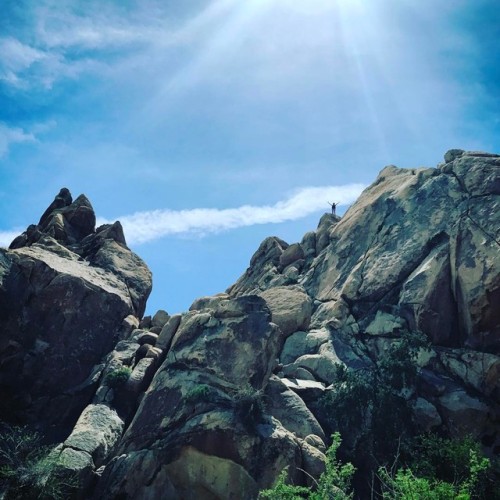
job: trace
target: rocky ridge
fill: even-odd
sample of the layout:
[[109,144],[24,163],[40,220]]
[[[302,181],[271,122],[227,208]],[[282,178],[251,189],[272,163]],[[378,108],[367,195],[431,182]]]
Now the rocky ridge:
[[[255,498],[260,489],[270,486],[284,467],[293,481],[305,483],[322,472],[327,431],[319,400],[337,388],[338,365],[359,371],[372,367],[407,332],[422,332],[432,345],[418,355],[418,384],[404,396],[411,405],[415,422],[422,430],[437,430],[450,435],[472,434],[491,457],[500,452],[500,356],[500,321],[498,305],[500,296],[500,155],[451,149],[437,168],[403,169],[387,166],[342,218],[325,213],[316,229],[291,246],[277,237],[266,238],[252,258],[248,270],[224,293],[195,300],[188,313],[170,316],[164,310],[139,322],[150,285],[150,275],[142,262],[126,248],[119,223],[93,231],[88,200],[81,196],[73,204],[64,189],[35,226],[14,241],[10,250],[2,253],[2,304],[20,303],[19,309],[2,308],[2,346],[26,331],[35,333],[17,350],[17,365],[0,353],[2,389],[15,402],[21,388],[8,384],[14,366],[25,365],[39,341],[65,345],[77,325],[88,325],[78,331],[94,349],[78,381],[76,394],[86,391],[88,405],[66,406],[64,383],[42,362],[38,371],[50,370],[43,384],[3,419],[44,415],[34,402],[54,392],[53,401],[73,418],[57,450],[65,467],[79,473],[82,495],[97,498]],[[63,281],[43,329],[34,329],[24,318],[47,311],[45,288],[33,285],[48,267],[54,283],[69,275],[71,283],[91,283],[91,291],[71,310],[77,286]],[[20,261],[40,262],[43,272],[19,272]],[[102,327],[89,325],[84,311],[91,311],[104,322]],[[84,347],[77,343],[63,354],[76,365],[71,353]],[[51,321],[60,329],[57,339],[45,340],[48,332],[55,331]],[[92,309],[116,300],[106,311]],[[54,425],[54,415],[49,414],[42,422]],[[68,300],[65,310],[61,297]]]

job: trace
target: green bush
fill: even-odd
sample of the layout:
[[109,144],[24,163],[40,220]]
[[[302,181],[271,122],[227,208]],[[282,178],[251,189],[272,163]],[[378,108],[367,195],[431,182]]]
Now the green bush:
[[420,349],[426,346],[425,342],[419,334],[408,333],[402,335],[400,339],[395,340],[387,351],[372,368],[357,371],[348,369],[340,365],[337,370],[335,389],[324,394],[321,403],[324,422],[330,431],[339,431],[343,436],[347,436],[351,460],[355,457],[365,463],[379,464],[391,463],[396,453],[405,454],[408,441],[413,435],[411,406],[405,396],[405,392],[411,391],[415,385],[417,373],[416,358]]
[[[486,476],[490,467],[490,461],[481,455],[478,445],[469,438],[458,440],[447,440],[433,436],[428,436],[423,441],[422,456],[416,460],[416,466],[426,471],[424,477],[417,477],[410,468],[398,470],[395,475],[391,475],[385,467],[379,470],[384,500],[469,500],[473,498],[491,498],[490,494],[485,496],[484,486]],[[448,481],[443,480],[443,476],[448,476]]]
[[453,439],[448,439],[431,434],[426,434],[415,438],[413,448],[413,458],[410,462],[410,466],[417,476],[429,479],[435,479],[455,485],[462,485],[473,498],[492,497],[487,491],[490,483],[488,475],[491,468],[489,460],[483,456],[480,446],[471,436]]
[[308,499],[311,492],[310,488],[302,486],[291,485],[287,483],[287,473],[285,468],[280,474],[276,483],[273,488],[261,491],[258,499],[285,500],[301,500]]
[[[371,498],[382,498],[386,500],[468,500],[482,498],[495,498],[488,493],[484,493],[481,488],[491,463],[480,454],[478,445],[469,438],[458,440],[448,440],[428,435],[422,441],[420,451],[423,455],[415,461],[414,467],[397,468],[395,465],[392,470],[387,467],[379,467],[378,474],[380,489],[376,491],[372,489]],[[291,485],[286,482],[286,470],[281,473],[275,486],[260,493],[260,498],[275,500],[349,500],[353,498],[351,483],[355,469],[351,463],[341,464],[336,457],[341,443],[340,435],[336,432],[332,437],[332,445],[327,449],[325,471],[320,477],[313,488]],[[444,467],[446,474],[452,473],[448,481],[439,476],[439,466]],[[427,476],[421,476],[424,468],[427,472]],[[439,460],[445,460],[446,464],[438,464]]]
[[40,435],[24,427],[20,427],[3,425],[0,431],[0,497],[6,500],[43,499],[61,499],[68,498],[70,490],[77,486],[76,478],[70,476],[59,466],[58,457],[51,447],[42,445],[42,439]]
[[382,497],[385,500],[470,500],[470,495],[463,487],[440,481],[416,477],[410,469],[402,469],[397,471],[393,478],[386,469],[381,469],[379,472],[383,490]]
[[265,398],[263,391],[255,389],[249,384],[239,389],[233,396],[233,402],[235,413],[240,420],[247,428],[254,429],[257,424],[262,421],[262,419],[266,411]]
[[129,378],[132,371],[131,367],[126,366],[122,366],[110,372],[106,375],[105,381],[108,386],[112,388],[117,388],[122,386],[126,383]]
[[286,471],[282,471],[275,486],[260,493],[260,498],[275,500],[351,500],[353,497],[351,486],[352,479],[355,469],[351,463],[341,464],[337,458],[337,453],[341,443],[340,434],[336,433],[332,436],[332,444],[328,449],[326,453],[325,471],[321,475],[314,488],[309,488],[302,486],[290,485],[286,483]]
[[191,403],[198,402],[196,401],[207,399],[211,392],[211,387],[205,384],[200,384],[195,386],[188,390],[185,396],[186,400]]

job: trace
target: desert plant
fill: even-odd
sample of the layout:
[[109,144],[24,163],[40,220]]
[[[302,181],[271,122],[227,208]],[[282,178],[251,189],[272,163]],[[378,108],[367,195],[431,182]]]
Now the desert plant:
[[396,453],[404,453],[408,441],[413,434],[410,402],[405,398],[405,391],[410,392],[415,385],[417,373],[416,358],[420,349],[427,345],[419,334],[408,333],[395,340],[388,350],[371,369],[353,370],[338,365],[335,388],[324,395],[321,402],[322,412],[330,431],[338,431],[344,436],[349,436],[353,454],[351,458],[364,456],[363,461],[382,464],[391,462]]
[[58,454],[53,452],[53,447],[43,445],[41,436],[25,427],[3,425],[0,431],[0,496],[6,500],[23,499],[63,499],[68,497],[68,492],[76,486],[76,477],[69,476],[59,465]]
[[335,433],[332,437],[332,443],[326,453],[325,471],[321,474],[314,487],[309,488],[307,487],[287,484],[286,479],[287,475],[285,469],[280,475],[277,482],[273,488],[265,490],[260,493],[260,498],[265,498],[273,500],[349,500],[353,498],[351,483],[355,469],[351,463],[341,464],[337,458],[337,453],[341,443],[341,438],[339,433]]
[[395,466],[390,470],[385,467],[379,468],[379,476],[383,498],[390,500],[402,499],[421,500],[464,500],[486,498],[494,498],[490,493],[486,491],[487,477],[490,467],[490,461],[482,455],[479,444],[468,436],[462,438],[448,439],[430,434],[415,437],[413,444],[413,459],[409,461],[409,465],[394,472]]
[[109,372],[105,377],[105,381],[108,386],[112,388],[117,388],[122,386],[126,383],[129,378],[132,371],[131,367],[126,366],[122,366]]
[[332,434],[332,443],[329,447],[326,453],[325,471],[320,477],[318,481],[317,490],[310,495],[311,500],[324,500],[328,499],[335,500],[347,500],[352,499],[353,495],[351,488],[351,484],[355,469],[350,462],[343,464],[337,459],[338,450],[341,444],[341,438],[339,432]]
[[453,484],[441,481],[418,477],[415,476],[411,469],[399,469],[393,477],[386,468],[379,469],[379,476],[382,486],[382,498],[386,500],[470,500],[470,496],[466,489],[461,486],[454,486]]
[[303,500],[308,498],[311,492],[310,488],[302,486],[292,485],[287,483],[287,472],[285,468],[280,474],[276,483],[273,488],[264,490],[260,492],[259,499],[282,500]]
[[185,398],[188,402],[192,403],[196,402],[200,400],[204,400],[208,398],[211,392],[210,386],[203,384],[198,384],[191,388],[186,392]]
[[413,459],[408,463],[417,476],[430,479],[435,479],[455,485],[462,485],[473,498],[492,497],[487,491],[492,479],[488,477],[491,467],[490,461],[483,456],[479,443],[469,436],[459,438],[449,439],[432,434],[425,434],[415,438],[413,446]]
[[240,420],[247,427],[253,429],[262,419],[266,411],[265,398],[263,391],[255,389],[249,383],[237,390],[233,397],[233,402],[235,413]]

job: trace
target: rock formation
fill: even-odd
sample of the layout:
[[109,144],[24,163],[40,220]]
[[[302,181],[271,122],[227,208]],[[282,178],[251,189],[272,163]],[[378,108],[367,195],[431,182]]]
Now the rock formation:
[[[423,430],[441,428],[452,434],[472,433],[492,455],[498,451],[499,348],[500,334],[497,308],[500,280],[498,195],[500,158],[494,155],[454,151],[439,168],[402,169],[387,167],[342,218],[325,213],[316,232],[307,233],[301,242],[290,245],[277,238],[266,238],[252,258],[249,269],[225,294],[196,300],[188,313],[176,319],[175,325],[164,328],[160,336],[164,359],[119,446],[116,457],[106,468],[97,489],[97,497],[124,495],[128,498],[155,497],[164,490],[173,498],[214,498],[253,497],[258,489],[270,485],[280,469],[287,465],[291,477],[301,481],[300,469],[314,475],[321,471],[325,434],[316,403],[326,391],[335,390],[336,367],[340,364],[356,369],[371,366],[405,331],[423,331],[433,346],[419,357],[419,391],[408,395],[416,419]],[[238,394],[247,383],[255,401],[263,394],[266,406],[254,414],[238,412]]]
[[77,471],[84,496],[96,498],[186,498],[207,499],[256,498],[259,490],[270,486],[285,467],[291,480],[306,484],[323,471],[328,435],[320,400],[338,389],[338,365],[362,372],[373,367],[409,332],[421,332],[429,345],[418,352],[416,386],[401,394],[412,410],[412,418],[422,431],[436,430],[449,435],[472,434],[490,456],[500,453],[500,208],[500,155],[450,150],[437,168],[401,169],[387,166],[342,218],[325,213],[316,229],[291,246],[277,237],[266,238],[252,258],[248,269],[226,293],[197,299],[187,313],[170,316],[164,311],[141,319],[151,284],[150,274],[141,260],[127,249],[119,223],[94,230],[95,216],[85,196],[72,203],[68,190],[62,190],[36,226],[31,226],[0,256],[1,388],[9,404],[2,412],[1,419],[40,420],[45,431],[63,415],[65,424],[57,450],[66,469]]
[[127,248],[120,222],[95,229],[96,216],[88,199],[82,195],[73,202],[69,191],[63,188],[42,216],[38,224],[29,226],[25,232],[14,240],[8,250],[0,250],[0,388],[2,401],[0,416],[3,420],[25,423],[35,423],[46,433],[56,436],[66,436],[87,404],[91,400],[103,367],[102,359],[130,329],[142,317],[152,284],[151,274],[144,262]]

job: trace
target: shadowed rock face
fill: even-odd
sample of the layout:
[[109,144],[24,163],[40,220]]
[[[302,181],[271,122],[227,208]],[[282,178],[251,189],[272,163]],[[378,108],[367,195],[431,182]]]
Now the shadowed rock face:
[[[292,465],[292,474],[297,474],[297,466],[312,473],[310,462],[321,468],[322,460],[309,451],[310,446],[258,408],[258,399],[264,399],[263,390],[267,384],[282,342],[282,334],[277,326],[269,321],[272,315],[261,297],[249,295],[231,300],[222,296],[205,301],[201,300],[181,320],[165,360],[157,372],[132,422],[123,437],[115,460],[106,468],[96,494],[96,498],[110,498],[120,495],[130,498],[255,498],[260,488],[271,483],[284,466]],[[301,416],[311,416],[309,411],[304,408]]]
[[127,248],[120,222],[95,229],[95,215],[89,200],[81,194],[73,203],[70,192],[64,187],[42,216],[38,225],[30,225],[27,230],[13,241],[8,251],[0,250],[0,388],[2,401],[0,417],[11,421],[36,422],[42,427],[54,426],[57,434],[64,434],[71,427],[93,392],[92,383],[84,383],[94,367],[112,349],[122,334],[122,321],[130,314],[141,318],[152,285],[151,274],[144,262]]

